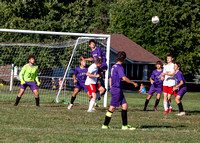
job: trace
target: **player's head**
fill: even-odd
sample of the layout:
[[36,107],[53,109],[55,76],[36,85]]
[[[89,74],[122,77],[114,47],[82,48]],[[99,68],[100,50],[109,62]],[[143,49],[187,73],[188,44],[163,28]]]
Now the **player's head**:
[[99,67],[102,65],[103,60],[100,58],[98,58],[95,62],[96,66]]
[[181,64],[179,62],[175,62],[174,65],[174,69],[175,71],[180,69],[181,68]]
[[117,55],[117,61],[124,62],[124,61],[126,58],[126,53],[123,51],[119,51]]
[[85,67],[86,65],[86,60],[82,59],[81,62],[81,66]]
[[172,55],[170,54],[168,55],[167,56],[167,63],[172,63],[173,59]]
[[35,56],[33,55],[29,55],[28,58],[29,63],[34,64],[35,60]]
[[163,65],[161,61],[157,61],[156,64],[156,68],[159,69],[163,67]]
[[94,39],[91,39],[89,42],[89,47],[93,49],[94,47],[95,49],[95,43],[96,43]]

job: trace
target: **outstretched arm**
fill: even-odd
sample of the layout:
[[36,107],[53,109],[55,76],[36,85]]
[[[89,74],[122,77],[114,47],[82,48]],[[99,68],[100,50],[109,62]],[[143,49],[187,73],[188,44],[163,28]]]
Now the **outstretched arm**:
[[123,79],[123,80],[128,83],[133,84],[136,88],[138,85],[138,84],[132,81],[125,76],[121,78]]
[[94,61],[94,58],[90,57],[91,58],[85,58],[81,56],[80,58],[83,60],[90,61]]
[[99,74],[95,75],[94,75],[89,72],[88,73],[87,71],[86,76],[92,77],[96,77],[97,78],[101,76]]

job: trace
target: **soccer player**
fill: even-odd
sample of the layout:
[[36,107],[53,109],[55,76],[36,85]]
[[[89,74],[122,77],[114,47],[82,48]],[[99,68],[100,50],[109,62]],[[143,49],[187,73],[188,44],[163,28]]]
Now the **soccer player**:
[[35,95],[36,105],[37,106],[39,107],[39,101],[38,86],[40,86],[40,82],[39,81],[37,72],[38,70],[38,66],[34,63],[35,61],[35,56],[33,55],[29,55],[28,58],[29,63],[23,66],[23,67],[19,75],[21,82],[20,91],[16,99],[16,101],[14,105],[15,106],[17,106],[24,92],[28,86],[29,86],[32,91],[33,91]]
[[152,74],[150,78],[151,86],[149,91],[148,96],[146,99],[144,109],[145,112],[147,107],[147,106],[149,102],[149,101],[155,92],[157,92],[157,98],[155,102],[155,104],[153,108],[156,111],[158,111],[157,108],[156,108],[159,103],[161,94],[162,92],[163,82],[162,77],[164,76],[160,75],[164,72],[163,71],[162,67],[163,65],[161,61],[157,61],[156,63],[156,67],[157,69],[152,72]]
[[[177,82],[175,87],[173,87],[174,94],[175,96],[175,100],[179,108],[179,113],[176,115],[180,116],[184,116],[185,114],[184,109],[183,111],[183,106],[181,101],[184,95],[187,91],[187,88],[184,77],[182,73],[179,69],[181,68],[181,64],[179,62],[175,62],[174,68],[175,72],[175,76],[176,82]],[[174,76],[174,74],[166,74],[169,75]]]
[[163,73],[162,72],[163,77],[165,75],[165,78],[163,82],[163,86],[164,100],[164,114],[167,114],[168,112],[172,112],[171,99],[171,94],[173,94],[173,86],[175,86],[175,78],[173,76],[169,76],[165,74],[171,74],[174,73],[174,66],[173,59],[172,55],[168,55],[167,58],[167,62],[168,64],[164,66]]
[[[89,94],[90,95],[92,96],[92,99],[90,100],[88,112],[93,112],[93,110],[92,110],[94,106],[96,99],[98,99],[99,96],[103,94],[104,94],[105,90],[105,88],[98,84],[97,83],[97,78],[101,77],[100,76],[98,73],[98,69],[101,65],[102,63],[102,59],[98,58],[88,69],[88,72],[86,73],[87,77],[85,83],[86,87],[88,88]],[[98,94],[97,94],[99,90],[100,94],[100,95]]]
[[117,63],[114,65],[112,67],[110,76],[109,81],[111,89],[110,91],[111,95],[111,101],[109,109],[106,114],[104,124],[102,125],[102,129],[109,129],[109,127],[108,125],[111,119],[112,115],[115,110],[116,107],[119,107],[120,104],[122,107],[121,118],[122,116],[122,129],[125,130],[132,130],[137,129],[127,124],[127,110],[128,106],[124,95],[123,93],[121,80],[124,80],[125,82],[133,84],[136,88],[138,86],[137,83],[134,82],[128,79],[125,75],[124,70],[122,65],[125,60],[126,56],[126,54],[124,51],[120,51],[117,55]]
[[86,62],[85,60],[81,60],[81,65],[75,69],[73,76],[74,83],[76,83],[75,90],[74,88],[74,93],[72,95],[70,105],[68,107],[69,111],[73,106],[73,104],[76,98],[76,96],[83,87],[85,91],[89,97],[90,98],[92,97],[89,94],[87,87],[85,85],[85,81],[87,77],[86,74],[88,70],[88,67],[86,66]]
[[[95,61],[99,58],[102,59],[103,62],[102,63],[100,67],[100,69],[101,69],[105,72],[107,69],[108,68],[106,62],[106,57],[104,53],[100,47],[96,47],[96,45],[94,44],[96,44],[95,40],[91,39],[89,42],[89,46],[91,49],[91,57],[89,58],[87,58],[84,60],[88,61],[86,60],[91,61]],[[82,56],[81,55],[81,59],[84,59]]]

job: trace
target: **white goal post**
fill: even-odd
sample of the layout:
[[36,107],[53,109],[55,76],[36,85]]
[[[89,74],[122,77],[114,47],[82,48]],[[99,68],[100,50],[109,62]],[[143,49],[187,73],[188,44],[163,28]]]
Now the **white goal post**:
[[[76,42],[76,44],[78,43],[79,39],[84,39],[84,38],[93,39],[101,39],[99,38],[105,39],[105,43],[104,43],[106,47],[106,54],[108,69],[105,74],[105,88],[108,89],[108,78],[109,68],[110,50],[110,40],[111,36],[107,34],[93,34],[79,33],[61,32],[42,31],[25,30],[9,29],[8,29],[0,29],[0,32],[13,33],[33,34],[51,35],[66,36],[68,36],[77,37],[78,39]],[[75,46],[66,70],[65,75],[66,76],[69,69],[70,61],[71,61],[76,50],[76,46]],[[107,90],[104,96],[104,100],[103,105],[105,107],[107,107]],[[58,101],[58,98],[59,94],[61,91],[62,86],[61,86],[56,97],[56,94],[55,96],[57,100],[55,101]],[[11,85],[13,81],[11,81],[10,80]],[[0,41],[1,42],[6,42],[4,41]],[[12,80],[12,78],[10,79]],[[62,83],[63,85],[63,82]]]

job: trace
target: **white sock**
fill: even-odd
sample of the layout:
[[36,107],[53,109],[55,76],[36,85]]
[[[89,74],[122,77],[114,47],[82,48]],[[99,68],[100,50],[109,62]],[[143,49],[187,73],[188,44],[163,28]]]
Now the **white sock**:
[[172,109],[171,103],[169,101],[168,104],[169,109]]
[[167,111],[168,109],[168,102],[166,101],[163,102],[164,106],[164,110]]
[[94,106],[95,100],[93,97],[90,101],[89,105],[89,109],[87,110],[92,110],[93,106]]

